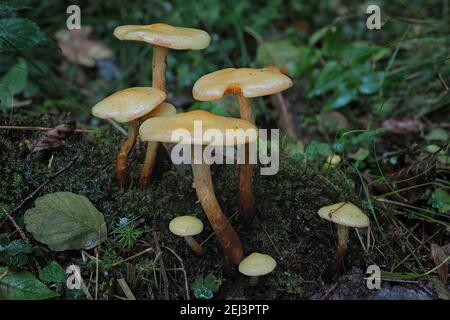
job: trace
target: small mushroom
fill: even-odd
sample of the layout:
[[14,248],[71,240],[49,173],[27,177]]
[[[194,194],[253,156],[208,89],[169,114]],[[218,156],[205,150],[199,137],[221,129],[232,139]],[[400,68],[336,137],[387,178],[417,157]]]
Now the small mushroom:
[[166,97],[165,93],[159,89],[144,87],[135,87],[119,91],[107,97],[95,105],[92,109],[92,114],[97,117],[103,119],[111,119],[123,123],[128,123],[128,138],[122,145],[117,157],[116,172],[119,183],[123,188],[127,188],[129,184],[128,161],[128,156],[136,142],[140,122],[139,119],[154,109],[164,101]]
[[277,264],[275,260],[269,255],[256,252],[254,252],[242,260],[238,268],[240,273],[250,277],[250,285],[255,286],[258,282],[259,276],[262,276],[272,272],[275,268]]
[[325,164],[325,168],[327,169],[336,167],[341,161],[342,160],[340,156],[336,154],[332,154],[327,157]]
[[165,76],[166,68],[166,58],[168,53],[168,49],[185,50],[200,50],[205,48],[209,45],[211,38],[205,31],[197,29],[177,27],[162,23],[158,23],[147,25],[126,25],[117,27],[114,31],[114,35],[120,40],[130,40],[146,42],[154,45],[152,67],[153,72],[152,79],[153,83],[152,86],[166,92],[166,80]]
[[[230,146],[240,143],[247,143],[254,142],[256,135],[252,136],[247,135],[241,139],[234,139],[235,135],[252,128],[256,131],[256,127],[248,121],[232,118],[218,116],[206,111],[200,110],[196,110],[171,116],[159,117],[146,120],[140,127],[140,136],[143,141],[154,141],[170,143],[180,143],[173,135],[174,132],[182,129],[186,131],[190,134],[189,141],[182,141],[183,144],[194,146],[194,145],[201,146],[207,145],[213,142],[203,135],[196,135],[194,131],[194,121],[200,121],[203,131],[210,129],[220,132],[225,139],[220,143],[214,140],[214,143],[223,146]],[[194,177],[194,185],[198,197],[224,253],[226,261],[232,265],[236,265],[243,259],[243,250],[241,242],[238,235],[226,218],[221,209],[216,197],[211,176],[210,167],[203,159],[195,159],[191,164]],[[227,139],[228,134],[233,135],[233,139]]]
[[[147,144],[147,150],[142,169],[140,174],[139,183],[141,189],[144,190],[147,188],[156,160],[159,142],[149,141]],[[142,122],[150,118],[161,116],[165,116],[172,115],[176,114],[176,108],[172,104],[164,102],[152,111],[145,116],[141,117],[140,121]]]
[[204,248],[192,237],[199,234],[203,231],[203,224],[201,220],[193,216],[186,215],[184,216],[180,216],[175,218],[170,222],[169,227],[170,231],[174,234],[178,236],[184,237],[184,238],[187,243],[197,255],[202,256],[204,253]]
[[330,282],[335,276],[346,254],[348,246],[348,228],[365,228],[369,227],[370,222],[367,216],[363,213],[361,209],[349,202],[341,202],[332,205],[320,208],[318,212],[319,216],[324,219],[335,223],[337,227],[337,246],[335,255],[329,264],[323,275],[323,279]]
[[[276,68],[269,67],[260,69],[248,68],[228,68],[207,74],[198,79],[194,85],[193,90],[193,96],[196,100],[203,101],[208,101],[220,99],[226,94],[230,93],[236,95],[240,108],[240,114],[241,118],[255,124],[255,121],[252,109],[252,98],[264,96],[280,92],[292,86],[293,84],[291,79],[277,70]],[[239,166],[238,204],[240,213],[244,220],[248,220],[254,215],[254,199],[252,189],[252,180],[253,168],[252,164],[247,163]],[[245,160],[248,161],[248,149]]]

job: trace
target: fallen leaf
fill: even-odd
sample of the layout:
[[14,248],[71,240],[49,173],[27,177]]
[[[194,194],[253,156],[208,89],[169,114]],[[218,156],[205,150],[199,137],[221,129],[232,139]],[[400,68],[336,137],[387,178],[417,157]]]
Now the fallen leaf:
[[438,245],[434,243],[431,246],[431,253],[436,267],[440,265],[440,266],[437,270],[438,275],[441,282],[445,285],[447,284],[448,276],[448,262],[443,263],[447,257],[447,256],[443,248]]
[[386,131],[399,134],[406,133],[419,132],[421,129],[423,125],[419,120],[415,119],[408,118],[398,119],[391,118],[384,121],[383,120],[382,126]]
[[33,142],[30,148],[30,153],[34,153],[39,151],[51,149],[58,148],[64,145],[63,140],[69,136],[75,131],[76,127],[76,121],[71,121],[71,122],[64,124],[59,125],[51,129],[46,132]]
[[86,197],[69,192],[57,192],[45,195],[36,199],[34,208],[27,210],[25,214],[24,219],[27,231],[31,233],[36,240],[45,244],[53,251],[91,249],[95,247],[107,238],[107,230],[104,217]]
[[94,67],[98,60],[111,58],[113,54],[112,50],[99,41],[91,40],[88,38],[92,31],[92,26],[85,26],[81,29],[67,30],[64,29],[56,32],[55,36],[65,58],[69,61],[87,67]]

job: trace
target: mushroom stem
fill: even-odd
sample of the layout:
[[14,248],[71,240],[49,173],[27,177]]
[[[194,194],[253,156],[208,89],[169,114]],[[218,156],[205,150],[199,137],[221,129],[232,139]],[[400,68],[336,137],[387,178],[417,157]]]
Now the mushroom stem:
[[[252,190],[252,185],[253,165],[249,163],[249,149],[248,144],[245,151],[245,164],[239,165],[239,173],[238,196],[238,206],[240,214],[244,221],[250,220],[254,213],[254,198]],[[254,116],[252,110],[252,103],[251,99],[245,97],[238,93],[237,97],[239,104],[240,108],[240,112],[241,118],[255,124]]]
[[166,60],[169,49],[161,46],[155,45],[153,50],[152,71],[152,86],[165,92],[166,92]]
[[141,189],[144,190],[148,187],[149,181],[155,165],[157,154],[159,144],[160,143],[151,141],[147,143],[147,149],[145,158],[142,169],[141,170],[140,176],[139,183]]
[[335,254],[329,264],[323,275],[323,279],[328,282],[333,280],[337,273],[346,254],[348,246],[348,227],[340,225],[337,225],[337,234],[338,242]]
[[211,225],[224,253],[226,261],[233,266],[237,266],[243,258],[243,248],[238,235],[226,218],[221,209],[215,195],[209,165],[204,163],[200,164],[192,164],[192,167],[194,179],[194,184],[198,198],[201,203],[204,210]]
[[186,242],[197,255],[200,256],[204,255],[205,251],[203,247],[191,236],[185,236],[184,238]]
[[116,168],[116,173],[119,184],[122,188],[126,189],[129,185],[130,179],[128,169],[128,156],[135,144],[138,133],[139,125],[139,120],[133,120],[128,123],[128,136],[126,141],[122,145],[120,149],[119,153],[117,157]]
[[259,280],[259,276],[251,276],[249,280],[250,287],[251,286],[255,286],[257,285]]

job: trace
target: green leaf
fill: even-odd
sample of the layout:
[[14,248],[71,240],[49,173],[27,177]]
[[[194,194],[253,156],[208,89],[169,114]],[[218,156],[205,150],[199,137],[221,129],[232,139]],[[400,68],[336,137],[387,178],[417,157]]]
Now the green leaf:
[[447,131],[441,128],[437,128],[432,130],[425,136],[425,138],[426,140],[431,141],[444,141],[444,142],[448,141],[448,135]]
[[86,197],[68,192],[57,192],[37,198],[35,202],[35,207],[26,211],[24,219],[27,231],[33,234],[34,238],[39,241],[48,245],[51,250],[57,251],[87,249],[92,249],[107,238],[107,230],[104,217]]
[[27,83],[28,75],[28,64],[24,59],[20,58],[17,62],[6,74],[0,83],[0,107],[9,107],[13,106],[13,99],[14,95],[21,93],[25,88]]
[[444,190],[439,188],[434,191],[431,196],[430,201],[433,208],[437,209],[441,213],[446,213],[450,211],[450,195]]
[[33,22],[27,19],[17,18],[8,18],[6,19],[0,19],[0,52],[28,49],[32,48],[48,39],[44,32]]
[[355,160],[358,161],[362,161],[368,157],[370,153],[368,149],[363,148],[359,148],[357,151],[349,156],[350,158]]
[[316,160],[319,156],[327,156],[331,154],[332,152],[331,148],[328,144],[324,143],[319,143],[312,141],[306,148],[305,152],[307,156],[307,161],[312,161]]
[[324,107],[325,110],[332,110],[341,108],[347,105],[356,98],[357,94],[357,93],[356,89],[350,88],[348,86],[344,84],[344,85],[338,87],[338,88],[333,94],[327,101]]
[[277,41],[269,41],[261,43],[258,47],[256,57],[257,62],[265,66],[268,65],[273,64],[279,67],[284,66],[287,70],[290,75],[294,76],[295,74],[297,62],[301,60],[302,53],[297,46],[293,44],[288,40],[279,40]]
[[59,296],[59,294],[49,289],[33,275],[29,271],[9,272],[5,267],[0,267],[0,299],[9,300],[41,300],[53,298]]
[[384,77],[384,73],[382,72],[370,72],[367,74],[363,74],[361,78],[362,83],[360,85],[358,89],[360,93],[368,95],[376,93],[380,89],[383,77]]
[[63,267],[55,261],[53,261],[39,272],[39,279],[45,283],[50,284],[57,284],[64,283],[66,278],[66,273]]
[[213,298],[213,292],[210,290],[206,288],[198,288],[194,290],[194,295],[197,299],[204,300],[209,300]]

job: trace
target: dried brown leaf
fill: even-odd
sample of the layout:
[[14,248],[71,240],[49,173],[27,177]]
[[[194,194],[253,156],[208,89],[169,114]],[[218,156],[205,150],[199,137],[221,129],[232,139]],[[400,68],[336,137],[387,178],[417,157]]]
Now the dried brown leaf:
[[443,248],[438,245],[434,243],[431,246],[431,253],[436,267],[440,265],[440,266],[437,270],[437,271],[439,278],[444,285],[446,285],[448,280],[448,262],[442,263],[446,260],[447,256],[447,255],[443,249]]
[[419,120],[415,119],[408,118],[398,119],[391,118],[384,121],[383,120],[382,126],[386,131],[399,134],[408,133],[419,132],[421,129],[423,125]]
[[39,151],[51,149],[58,148],[63,146],[63,140],[72,134],[73,134],[76,128],[76,121],[71,121],[71,122],[64,124],[59,125],[49,130],[42,135],[34,141],[30,147],[30,153],[40,152]]

